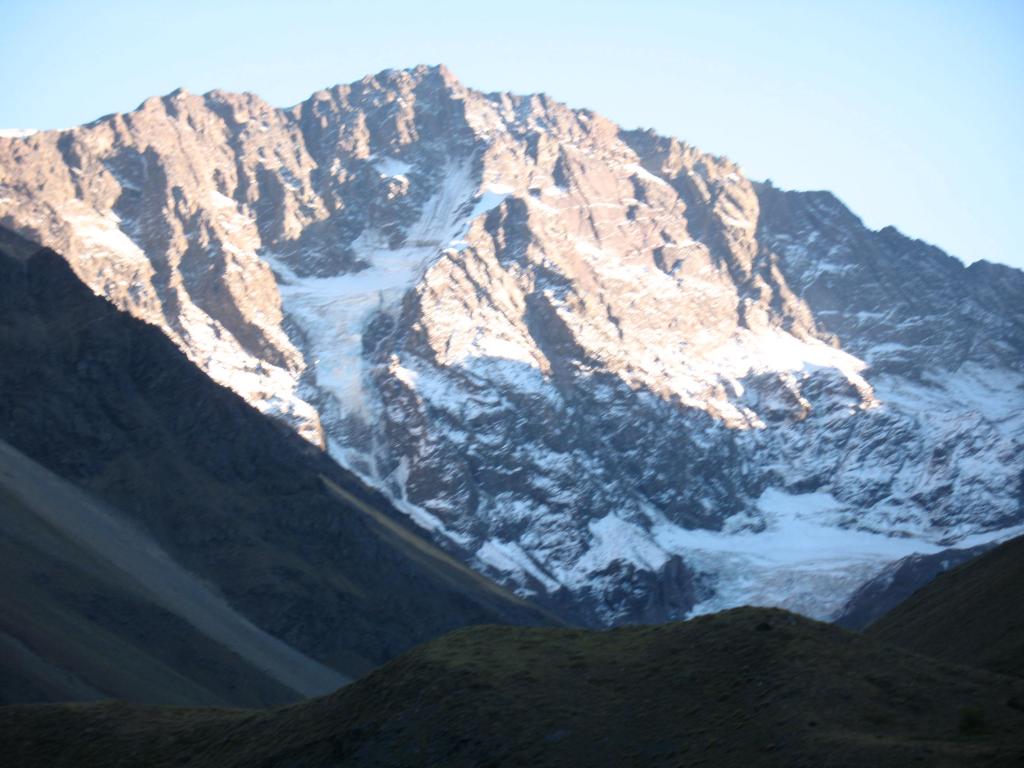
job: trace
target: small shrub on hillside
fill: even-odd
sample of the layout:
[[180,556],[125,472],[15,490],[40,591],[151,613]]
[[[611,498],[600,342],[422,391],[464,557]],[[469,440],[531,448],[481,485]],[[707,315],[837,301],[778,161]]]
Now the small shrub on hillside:
[[971,736],[987,733],[989,729],[982,711],[975,707],[966,707],[960,710],[959,732],[963,735]]

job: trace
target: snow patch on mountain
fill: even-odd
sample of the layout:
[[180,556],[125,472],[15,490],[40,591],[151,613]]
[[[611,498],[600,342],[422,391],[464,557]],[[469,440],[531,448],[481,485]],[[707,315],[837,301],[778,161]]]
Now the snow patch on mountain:
[[[537,580],[550,592],[562,587],[581,591],[595,582],[595,574],[611,563],[626,563],[656,573],[676,554],[691,567],[710,578],[711,595],[692,607],[689,617],[741,605],[777,606],[822,620],[832,620],[859,586],[883,571],[888,564],[910,555],[934,554],[952,546],[963,548],[1002,541],[1024,533],[1024,524],[942,541],[888,535],[842,524],[853,510],[827,493],[792,493],[779,488],[768,488],[755,502],[756,514],[743,513],[725,520],[721,530],[689,529],[673,523],[652,506],[630,521],[615,512],[590,523],[587,553],[570,564],[539,563],[514,542],[490,540],[476,552],[479,564],[514,581]],[[604,617],[610,624],[621,618],[612,609]],[[522,585],[519,593],[528,597],[535,591]]]
[[899,409],[925,414],[961,413],[964,417],[975,416],[995,425],[1006,434],[1020,434],[1024,425],[1024,410],[1021,405],[1024,394],[1024,375],[1013,371],[988,368],[974,363],[966,363],[953,375],[937,370],[924,372],[918,381],[883,374],[875,379],[875,388],[881,403]]
[[[369,318],[379,313],[394,313],[405,295],[423,276],[429,266],[446,252],[466,247],[465,238],[470,222],[503,202],[508,191],[493,184],[482,190],[469,162],[460,162],[438,172],[438,189],[422,206],[418,220],[403,232],[403,245],[393,246],[381,231],[367,228],[351,245],[358,261],[369,265],[359,271],[327,277],[300,276],[280,258],[268,252],[263,255],[277,275],[284,311],[301,329],[314,370],[312,384],[319,396],[329,398],[339,421],[355,418],[365,422],[375,420],[377,404],[372,387],[367,384],[363,337]],[[332,439],[328,444],[331,455],[343,465],[377,481],[372,460],[368,460],[367,450],[346,440]],[[404,176],[413,166],[393,158],[376,159],[375,166],[386,176]],[[399,368],[394,373],[414,386],[417,372]]]
[[373,159],[375,166],[381,175],[388,178],[406,178],[408,173],[413,169],[412,165],[397,158],[389,157]]

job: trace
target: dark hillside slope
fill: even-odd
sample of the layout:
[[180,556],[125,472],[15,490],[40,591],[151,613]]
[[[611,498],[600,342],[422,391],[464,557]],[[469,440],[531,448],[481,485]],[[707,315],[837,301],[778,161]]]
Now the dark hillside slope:
[[1024,537],[1018,537],[953,570],[944,573],[869,627],[866,632],[874,638],[895,644],[914,651],[958,663],[980,667],[997,672],[1024,677]]
[[0,441],[0,567],[3,583],[0,602],[0,703],[115,698],[147,703],[271,706],[334,691],[347,679],[260,630],[235,611],[216,592],[171,559],[158,544],[119,514]]
[[1024,681],[933,660],[779,610],[743,608],[680,623],[603,631],[478,627],[457,631],[403,656],[335,694],[274,711],[188,710],[117,705],[0,707],[0,747],[13,766],[173,766],[210,767],[431,766],[814,766],[1019,766],[1024,758]]
[[[556,620],[502,590],[420,539],[387,502],[306,443],[207,378],[157,329],[120,312],[80,283],[65,261],[50,250],[16,258],[0,248],[0,438],[36,462],[118,510],[156,540],[171,558],[216,588],[231,605],[259,627],[346,675],[356,676],[416,644],[463,625],[478,623],[552,623]],[[328,489],[324,477],[345,494]]]
[[852,595],[835,621],[838,625],[850,630],[863,630],[907,599],[942,573],[965,563],[994,547],[995,543],[988,543],[967,549],[950,548],[934,554],[913,554],[891,563],[876,576],[860,586]]

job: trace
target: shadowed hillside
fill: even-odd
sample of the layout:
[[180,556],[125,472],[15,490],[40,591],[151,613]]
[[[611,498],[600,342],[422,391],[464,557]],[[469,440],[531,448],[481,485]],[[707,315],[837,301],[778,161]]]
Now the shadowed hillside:
[[1024,678],[1024,537],[1018,537],[971,561],[940,576],[869,627],[867,633],[873,638],[896,644],[914,651],[958,663],[971,665]]
[[1019,765],[1024,756],[1024,681],[936,661],[779,610],[743,608],[680,623],[603,631],[482,627],[457,631],[407,654],[331,696],[268,712],[132,707],[120,704],[0,708],[0,745],[13,764],[24,766],[208,766],[570,766],[907,766]]
[[903,602],[942,573],[965,563],[991,549],[996,544],[988,543],[966,549],[953,548],[930,554],[913,554],[891,563],[876,576],[860,586],[847,602],[839,616],[834,619],[835,623],[847,629],[862,630]]
[[[185,605],[167,608],[169,595],[140,594],[136,571],[112,566],[102,551],[110,542],[87,542],[45,517],[80,504],[136,532],[187,578],[209,585],[210,595],[265,633],[341,674],[326,678],[319,691],[330,690],[344,677],[356,677],[414,645],[461,626],[477,623],[553,623],[557,621],[488,582],[419,537],[389,503],[297,436],[256,412],[236,395],[212,382],[157,329],[122,313],[87,289],[59,256],[5,233],[0,240],[0,439],[12,448],[4,455],[54,473],[58,479],[16,489],[7,480],[0,489],[0,506],[7,554],[0,566],[5,588],[0,595],[0,679],[5,680],[3,699],[92,698],[113,695],[158,702],[255,704],[287,701],[298,695],[264,680],[242,679],[254,670],[232,666],[232,651],[198,639]],[[165,685],[110,686],[116,670],[95,670],[99,658],[135,660],[125,645],[150,655],[143,681],[159,665]],[[65,482],[65,502],[48,502],[45,493]],[[85,639],[96,640],[103,652],[72,648]],[[193,678],[171,685],[166,675],[182,673]],[[25,476],[19,468],[8,479]]]
[[114,698],[151,703],[253,706],[270,706],[329,692],[348,681],[345,676],[316,662],[264,632],[233,610],[217,592],[174,562],[156,543],[117,513],[0,441],[0,554],[4,584],[0,614],[0,703]]

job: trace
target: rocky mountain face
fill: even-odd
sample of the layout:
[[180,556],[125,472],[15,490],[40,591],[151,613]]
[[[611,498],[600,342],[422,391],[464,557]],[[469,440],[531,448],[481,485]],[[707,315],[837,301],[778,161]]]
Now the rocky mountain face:
[[1024,272],[982,262],[970,266],[892,229],[872,232],[828,192],[787,192],[748,180],[734,163],[649,131],[633,131],[541,95],[484,94],[464,87],[444,67],[419,67],[321,91],[292,109],[275,109],[251,94],[177,92],[73,130],[0,140],[0,222],[61,251],[84,282],[120,307],[160,327],[199,367],[375,485],[454,554],[520,592],[589,624],[654,621],[746,603],[781,605],[822,619],[837,614],[858,586],[903,556],[974,546],[1019,531],[1024,514]]

